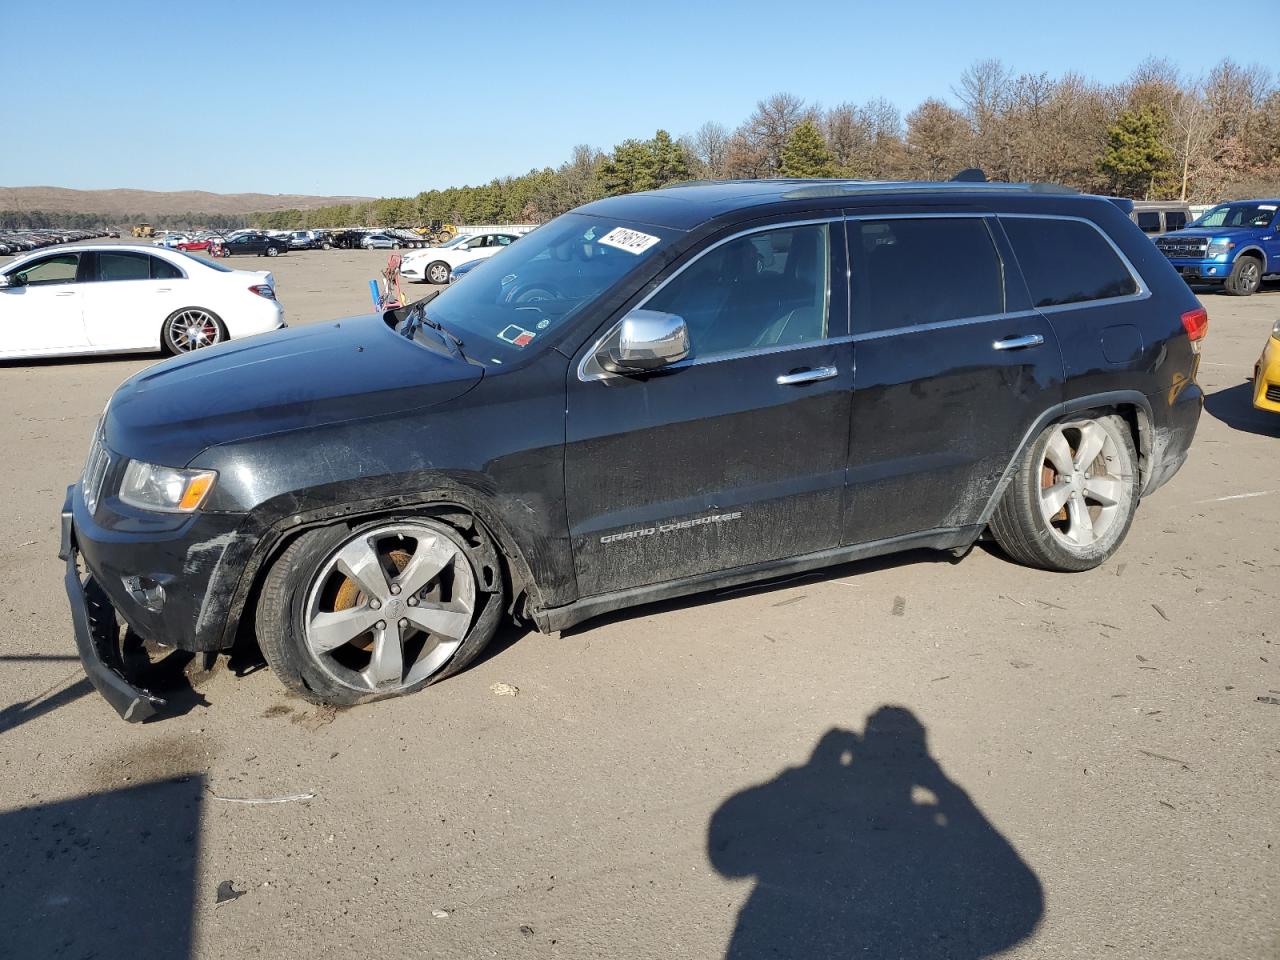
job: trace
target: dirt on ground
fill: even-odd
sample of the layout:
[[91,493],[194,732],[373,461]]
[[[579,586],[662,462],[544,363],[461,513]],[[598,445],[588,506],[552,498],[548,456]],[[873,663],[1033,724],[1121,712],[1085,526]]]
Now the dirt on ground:
[[[0,365],[0,525],[0,916],[13,957],[691,957],[976,957],[1228,960],[1280,956],[1280,419],[1252,411],[1246,379],[1280,309],[1280,288],[1244,300],[1203,293],[1212,320],[1199,377],[1209,398],[1188,465],[1143,505],[1118,556],[1094,572],[1064,576],[1018,567],[982,545],[961,561],[921,552],[849,565],[793,580],[616,613],[552,638],[507,627],[480,663],[418,696],[337,712],[296,700],[252,660],[218,672],[171,717],[129,726],[90,688],[77,664],[57,551],[59,506],[81,467],[91,428],[115,386],[156,356]],[[292,325],[368,311],[368,287],[388,253],[332,250],[231,265],[273,270]]]

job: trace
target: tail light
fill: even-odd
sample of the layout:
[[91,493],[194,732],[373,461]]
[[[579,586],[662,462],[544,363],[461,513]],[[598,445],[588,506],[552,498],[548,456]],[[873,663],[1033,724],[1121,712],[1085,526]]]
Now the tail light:
[[[275,295],[273,287],[268,284],[252,285],[248,288],[250,292],[267,299],[271,300],[275,300]],[[1184,315],[1184,324],[1187,318]],[[1199,311],[1202,313],[1205,311]]]
[[1181,315],[1181,321],[1194,348],[1198,351],[1200,343],[1207,333],[1209,319],[1206,309],[1202,307],[1191,311],[1186,312]]

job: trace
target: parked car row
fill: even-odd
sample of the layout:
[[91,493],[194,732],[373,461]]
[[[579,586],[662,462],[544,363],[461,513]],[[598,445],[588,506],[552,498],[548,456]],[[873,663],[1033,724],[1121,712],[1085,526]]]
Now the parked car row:
[[107,236],[109,231],[104,230],[96,231],[52,229],[14,229],[12,230],[0,230],[0,256],[20,254],[61,244],[86,240]]

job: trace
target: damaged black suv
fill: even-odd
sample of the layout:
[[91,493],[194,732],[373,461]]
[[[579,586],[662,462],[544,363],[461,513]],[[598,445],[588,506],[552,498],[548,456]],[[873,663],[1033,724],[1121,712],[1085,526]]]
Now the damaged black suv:
[[127,719],[141,719],[163,704],[123,670],[117,615],[139,636],[184,651],[222,651],[250,630],[282,683],[313,700],[343,705],[413,691],[465,668],[508,616],[554,632],[607,610],[909,548],[964,551],[987,530],[1014,561],[1073,572],[1100,564],[1122,543],[1141,498],[1169,480],[1185,459],[1203,403],[1195,373],[1207,316],[1176,272],[1115,203],[1058,188],[1030,185],[758,181],[693,185],[597,201],[546,224],[431,300],[389,313],[280,331],[164,362],[134,376],[115,393],[95,433],[83,477],[67,491],[62,543],[78,647],[90,678]]

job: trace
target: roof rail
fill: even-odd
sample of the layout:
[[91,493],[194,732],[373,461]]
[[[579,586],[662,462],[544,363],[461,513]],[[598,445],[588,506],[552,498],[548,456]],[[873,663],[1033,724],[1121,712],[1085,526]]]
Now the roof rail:
[[782,199],[821,199],[862,194],[902,194],[932,191],[947,192],[1004,193],[1018,192],[1054,195],[1079,195],[1079,191],[1071,187],[1048,183],[1010,183],[954,181],[851,181],[839,183],[818,183],[811,186],[799,187],[781,194]]

